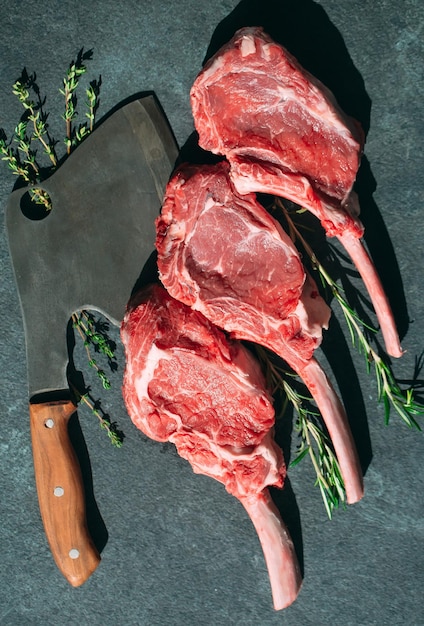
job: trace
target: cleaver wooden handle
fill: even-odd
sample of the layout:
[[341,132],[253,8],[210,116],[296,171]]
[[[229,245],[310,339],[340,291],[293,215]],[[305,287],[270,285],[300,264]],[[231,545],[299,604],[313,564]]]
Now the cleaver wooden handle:
[[85,506],[84,488],[79,463],[68,434],[68,421],[77,408],[72,402],[68,400],[35,404],[30,404],[30,413],[31,431],[35,476],[41,515],[52,554],[59,569],[71,585],[76,587],[84,583],[98,566],[100,557],[88,531]]

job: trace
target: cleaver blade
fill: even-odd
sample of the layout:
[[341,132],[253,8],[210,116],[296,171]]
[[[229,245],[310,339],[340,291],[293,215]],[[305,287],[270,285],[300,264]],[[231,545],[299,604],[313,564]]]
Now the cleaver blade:
[[72,586],[78,586],[85,582],[101,561],[87,528],[83,482],[77,458],[68,436],[68,422],[76,408],[67,378],[69,357],[66,333],[72,313],[85,309],[98,311],[115,324],[120,325],[133,289],[146,263],[154,251],[155,233],[154,221],[159,213],[164,191],[178,155],[178,146],[157,99],[151,95],[130,102],[113,113],[94,130],[51,177],[38,186],[49,192],[53,209],[42,219],[30,219],[24,209],[23,198],[28,189],[15,190],[11,195],[6,210],[6,228],[24,324],[28,375],[30,421],[35,477],[42,521],[52,554],[59,569]]

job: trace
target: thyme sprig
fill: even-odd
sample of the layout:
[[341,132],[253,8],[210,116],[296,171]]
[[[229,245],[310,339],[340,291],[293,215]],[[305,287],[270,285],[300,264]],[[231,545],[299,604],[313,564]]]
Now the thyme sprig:
[[[53,167],[57,166],[58,160],[55,149],[55,144],[48,135],[47,118],[43,110],[41,98],[39,96],[38,90],[36,87],[36,93],[38,96],[38,103],[30,99],[30,88],[35,86],[35,74],[30,76],[24,72],[22,76],[13,86],[12,91],[27,112],[27,120],[32,123],[32,136],[29,141],[34,141],[38,140],[41,144],[45,153],[47,154]],[[15,129],[15,135],[17,134]]]
[[275,205],[282,210],[289,226],[289,231],[299,241],[310,260],[313,268],[317,271],[322,281],[331,291],[342,311],[350,333],[352,343],[365,357],[367,372],[370,373],[372,363],[374,367],[374,371],[377,383],[378,395],[378,401],[383,403],[385,412],[385,423],[388,425],[392,409],[398,414],[408,427],[422,430],[415,416],[424,416],[424,405],[417,401],[412,386],[403,391],[397,382],[391,367],[372,346],[369,338],[371,334],[376,332],[374,328],[364,322],[346,300],[343,289],[333,280],[299,230],[281,199],[275,198]]
[[0,137],[0,152],[2,156],[1,159],[7,163],[7,165],[14,175],[21,177],[26,183],[32,183],[35,175],[34,173],[35,169],[33,164],[30,169],[28,167],[29,163],[22,163],[18,152],[13,150],[10,144],[8,145],[6,136],[3,130]]
[[[76,104],[76,90],[78,86],[80,76],[86,72],[86,67],[82,62],[82,57],[79,57],[76,62],[71,63],[66,76],[63,80],[63,89],[59,90],[65,99],[65,109],[63,117],[66,123],[66,135],[64,141],[68,154],[70,154],[74,144],[74,134],[72,128],[72,123],[75,119],[77,115]],[[78,137],[75,138],[78,142]],[[86,130],[86,126],[85,128],[84,135]]]
[[73,325],[82,339],[87,355],[89,366],[93,368],[101,382],[104,389],[110,389],[111,383],[104,370],[100,368],[89,347],[94,347],[95,351],[103,354],[107,357],[111,371],[117,370],[116,359],[114,351],[115,345],[107,336],[108,325],[106,323],[99,327],[99,322],[87,311],[72,314],[72,319]]
[[[50,136],[47,120],[48,116],[44,109],[46,98],[42,99],[36,81],[36,73],[29,75],[25,69],[20,78],[13,84],[12,91],[24,109],[23,115],[15,128],[11,141],[8,142],[4,129],[0,129],[0,151],[1,159],[6,162],[12,173],[29,185],[33,186],[39,183],[54,171],[60,162],[56,149],[57,142]],[[65,96],[65,110],[63,117],[66,123],[66,134],[65,141],[67,155],[92,132],[99,103],[100,79],[92,81],[86,91],[87,121],[75,128],[73,123],[78,114],[76,92],[80,78],[86,71],[85,60],[91,58],[91,51],[85,52],[82,48],[77,56],[76,61],[72,61],[63,82],[63,89],[58,90]],[[33,187],[29,192],[31,200],[37,204],[43,205],[46,211],[50,211],[52,206],[50,196],[43,188]],[[48,157],[49,168],[43,168],[37,155],[37,144]]]
[[86,90],[86,95],[87,99],[86,103],[88,110],[86,113],[86,117],[88,118],[89,122],[88,128],[89,132],[92,132],[95,120],[95,116],[99,105],[99,95],[101,83],[101,77],[96,81],[91,81],[90,86]]
[[[34,142],[40,142],[44,152],[48,155],[50,164],[53,169],[57,164],[57,158],[55,150],[55,144],[49,136],[47,126],[47,117],[43,110],[43,104],[38,90],[35,85],[35,75],[30,75],[24,70],[21,77],[13,84],[12,91],[17,97],[24,110],[24,114],[14,130],[12,140],[8,145],[6,134],[2,128],[0,132],[0,151],[2,155],[2,160],[6,161],[13,174],[21,178],[30,185],[34,185],[41,180],[41,166],[37,159],[37,150],[33,148]],[[42,204],[47,211],[51,209],[51,202],[48,193],[40,188],[34,188],[29,191],[31,199],[37,204]],[[37,97],[37,101],[30,98],[30,89],[32,89]],[[12,143],[18,144],[16,149],[12,148]]]
[[320,425],[320,413],[310,408],[313,402],[312,398],[300,394],[289,381],[294,376],[272,361],[269,357],[266,350],[259,346],[255,346],[255,350],[264,370],[268,388],[274,394],[278,391],[283,392],[285,399],[282,410],[284,414],[289,401],[297,414],[295,428],[300,437],[300,442],[297,447],[296,455],[288,467],[293,468],[307,456],[309,456],[316,475],[315,486],[319,487],[328,517],[330,520],[335,509],[346,503],[346,493],[338,461],[328,436]]
[[113,446],[118,448],[122,447],[124,438],[123,432],[119,430],[116,423],[111,421],[108,415],[101,409],[100,402],[93,399],[88,388],[83,394],[74,386],[72,386],[74,392],[78,400],[84,403],[98,419],[99,421],[100,428],[106,431],[110,441]]
[[62,116],[66,124],[66,134],[64,141],[68,155],[72,150],[76,146],[92,132],[95,120],[95,115],[98,108],[101,79],[92,81],[86,91],[86,105],[88,110],[85,115],[89,122],[82,123],[76,128],[73,124],[78,115],[77,108],[77,97],[76,93],[81,76],[86,73],[86,66],[83,61],[91,58],[92,51],[85,52],[81,50],[78,55],[76,61],[72,61],[68,69],[66,76],[63,81],[63,89],[60,90],[65,99],[65,110]]

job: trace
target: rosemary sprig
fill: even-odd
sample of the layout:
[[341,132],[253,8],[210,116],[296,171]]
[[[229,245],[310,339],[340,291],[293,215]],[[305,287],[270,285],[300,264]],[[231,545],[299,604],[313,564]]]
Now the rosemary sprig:
[[344,316],[351,336],[352,344],[365,356],[367,372],[370,373],[372,362],[374,365],[374,369],[377,382],[378,394],[378,401],[383,403],[385,411],[385,424],[389,423],[390,415],[392,408],[410,428],[422,429],[414,416],[424,416],[424,405],[418,402],[414,396],[414,391],[412,387],[402,390],[398,384],[390,366],[371,345],[368,337],[370,332],[376,332],[373,328],[364,322],[352,308],[344,296],[342,288],[334,281],[317,258],[314,252],[296,226],[289,212],[281,200],[277,198],[274,203],[283,211],[291,232],[300,242],[304,250],[309,257],[313,268],[318,272],[323,283],[329,287],[334,297],[340,306]]
[[316,475],[315,486],[319,487],[328,517],[332,518],[333,510],[346,503],[346,496],[344,484],[341,474],[340,467],[329,438],[319,424],[320,414],[310,408],[313,399],[302,395],[288,382],[293,375],[286,372],[269,358],[265,349],[259,346],[254,346],[264,371],[268,387],[274,395],[278,391],[285,393],[285,401],[282,412],[285,412],[288,402],[292,403],[297,415],[295,428],[300,437],[300,442],[297,448],[296,456],[288,467],[293,468],[308,455],[311,461]]
[[328,517],[331,519],[333,511],[346,501],[344,482],[342,478],[339,464],[328,437],[315,421],[319,414],[310,410],[304,405],[304,401],[311,400],[299,394],[289,385],[288,381],[284,379],[283,386],[289,400],[297,412],[296,428],[302,440],[297,449],[297,457],[290,463],[290,467],[295,467],[308,453],[312,462],[316,475],[315,485],[319,486]]

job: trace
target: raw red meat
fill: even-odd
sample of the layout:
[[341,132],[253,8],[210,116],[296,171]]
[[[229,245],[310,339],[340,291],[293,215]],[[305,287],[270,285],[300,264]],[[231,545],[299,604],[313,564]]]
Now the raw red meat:
[[392,356],[399,357],[402,353],[391,309],[374,266],[360,239],[364,229],[358,218],[359,206],[356,194],[352,191],[360,161],[364,140],[363,132],[357,122],[343,113],[331,92],[319,81],[302,68],[295,58],[256,26],[239,30],[230,42],[221,48],[205,66],[192,86],[191,99],[195,126],[199,134],[199,144],[206,150],[226,156],[231,165],[231,177],[239,193],[261,192],[282,196],[310,210],[320,221],[329,236],[337,236],[351,257],[363,279],[374,306],[388,351]]
[[160,218],[156,220],[157,234],[158,267],[161,281],[173,297],[201,312],[216,325],[230,332],[232,336],[264,345],[278,354],[300,375],[317,403],[335,447],[346,489],[348,502],[353,503],[363,496],[362,476],[355,447],[344,409],[330,382],[313,356],[322,339],[322,329],[328,326],[330,310],[318,292],[315,283],[305,272],[296,249],[290,239],[280,226],[257,201],[254,194],[239,195],[234,188],[229,177],[229,164],[223,161],[215,165],[186,165],[179,168],[168,184]]
[[279,610],[293,603],[300,589],[301,576],[293,545],[286,528],[268,493],[268,486],[283,487],[286,470],[281,451],[271,436],[275,418],[270,396],[267,392],[259,365],[250,352],[238,341],[230,340],[201,314],[173,299],[160,285],[151,285],[139,292],[130,304],[122,325],[121,334],[125,348],[126,364],[123,386],[123,394],[129,414],[134,424],[148,436],[158,441],[170,441],[175,444],[180,455],[189,461],[194,471],[210,476],[223,483],[228,491],[239,499],[251,518],[261,542],[270,577],[274,606]]

